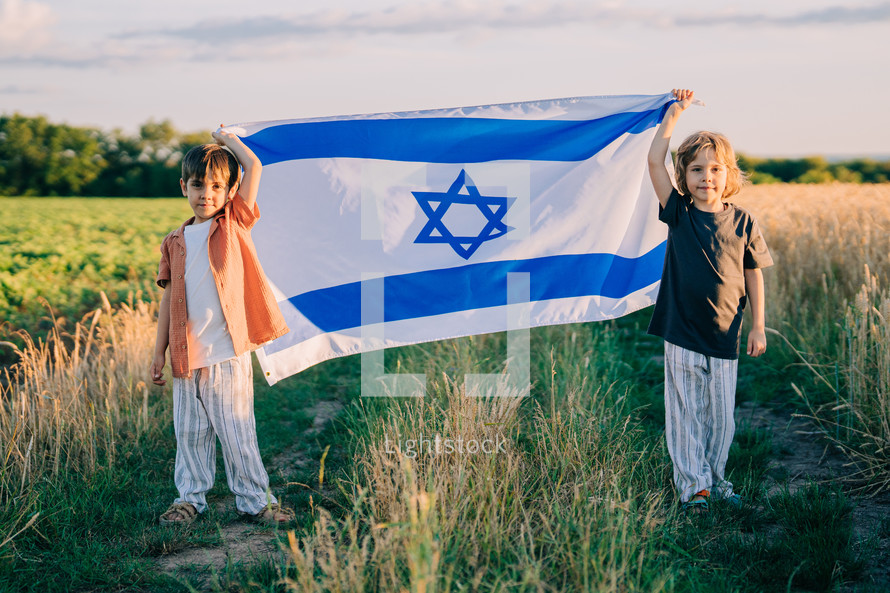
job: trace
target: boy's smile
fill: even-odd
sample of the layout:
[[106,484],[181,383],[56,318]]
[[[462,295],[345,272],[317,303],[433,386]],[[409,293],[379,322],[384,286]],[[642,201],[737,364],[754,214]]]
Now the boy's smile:
[[695,207],[704,211],[715,212],[723,210],[722,198],[726,190],[727,176],[727,170],[725,165],[717,160],[715,152],[711,147],[701,151],[687,167],[686,174],[686,185],[692,197]]
[[187,183],[181,179],[180,183],[183,194],[187,198],[195,216],[194,224],[199,224],[209,220],[222,209],[228,199],[233,198],[237,189],[229,187],[223,173],[208,171],[203,179],[196,177],[190,178]]

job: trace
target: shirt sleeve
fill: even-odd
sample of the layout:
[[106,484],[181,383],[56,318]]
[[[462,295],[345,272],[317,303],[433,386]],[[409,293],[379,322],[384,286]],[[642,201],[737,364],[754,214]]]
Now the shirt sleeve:
[[666,203],[663,207],[659,204],[659,220],[673,228],[679,223],[681,211],[685,206],[683,198],[676,189],[673,189]]
[[251,229],[260,218],[260,212],[257,204],[255,201],[253,208],[248,208],[244,200],[239,193],[231,201],[231,214],[232,218],[238,225],[247,230]]
[[752,217],[748,237],[748,242],[746,246],[744,257],[744,269],[750,269],[770,267],[774,263],[770,253],[757,222]]
[[161,258],[159,264],[158,274],[156,280],[157,285],[165,289],[171,277],[169,253],[169,234],[163,241],[160,248],[161,254]]

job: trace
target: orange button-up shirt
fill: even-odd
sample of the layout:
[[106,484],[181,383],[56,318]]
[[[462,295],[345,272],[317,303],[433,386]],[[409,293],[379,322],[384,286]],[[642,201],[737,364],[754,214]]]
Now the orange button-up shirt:
[[[257,257],[250,231],[260,216],[258,207],[248,208],[241,195],[235,195],[212,220],[208,240],[208,251],[210,266],[218,292],[223,313],[236,356],[253,350],[289,331]],[[170,308],[169,345],[173,376],[180,378],[190,377],[187,335],[187,308],[185,286],[185,251],[184,228],[194,222],[194,216],[166,236],[162,243],[157,284],[169,292]]]

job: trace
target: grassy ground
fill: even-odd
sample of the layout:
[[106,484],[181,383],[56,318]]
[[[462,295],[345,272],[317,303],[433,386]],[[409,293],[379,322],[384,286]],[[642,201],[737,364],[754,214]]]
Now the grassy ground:
[[[188,529],[159,527],[156,519],[173,498],[172,471],[174,453],[169,391],[146,386],[145,373],[153,335],[153,309],[133,303],[127,310],[104,312],[38,345],[20,381],[2,380],[0,495],[0,591],[184,591],[194,589],[229,591],[578,591],[874,591],[867,567],[890,534],[890,521],[885,520],[871,539],[855,529],[854,507],[860,500],[842,482],[800,485],[776,469],[795,446],[773,441],[772,431],[742,421],[729,458],[730,478],[748,501],[741,509],[716,504],[707,517],[688,517],[677,510],[663,436],[661,341],[645,336],[648,311],[606,323],[541,328],[532,331],[532,391],[525,397],[467,398],[460,384],[464,373],[499,372],[505,349],[504,335],[479,336],[387,351],[389,369],[428,374],[430,395],[422,400],[360,398],[360,361],[354,356],[318,365],[271,388],[257,377],[256,409],[260,446],[276,493],[299,514],[293,533],[246,525],[235,513],[220,464],[209,512]],[[841,267],[828,270],[823,291],[798,285],[779,275],[767,279],[774,292],[769,323],[790,337],[797,351],[771,335],[770,352],[760,360],[741,358],[738,403],[745,410],[767,406],[809,412],[803,393],[813,402],[836,402],[848,386],[832,323],[844,316],[843,294],[855,293],[856,282]],[[435,437],[505,443],[496,453],[442,454],[431,446],[408,455],[407,443]],[[800,238],[795,247],[777,242],[781,265],[793,270],[808,265]],[[233,540],[262,543],[272,554],[239,552]],[[875,348],[868,348],[856,367],[867,377]],[[873,270],[882,270],[879,255],[866,250]],[[854,408],[844,401],[845,421],[853,428]],[[783,316],[804,293],[806,306]],[[875,338],[851,334],[850,343]]]
[[[801,492],[766,493],[767,465],[775,455],[766,432],[741,428],[730,457],[730,476],[751,503],[740,510],[717,505],[709,517],[691,518],[678,513],[671,491],[668,460],[664,448],[658,342],[637,335],[648,316],[645,311],[614,323],[544,328],[533,331],[534,387],[529,397],[514,401],[513,411],[464,397],[451,381],[465,371],[490,372],[495,357],[475,354],[502,350],[503,336],[482,336],[388,352],[388,365],[425,369],[432,380],[427,401],[359,398],[359,362],[355,357],[330,361],[270,388],[257,381],[256,409],[261,448],[278,495],[299,512],[292,550],[286,534],[259,528],[244,535],[276,538],[287,552],[258,562],[253,557],[232,557],[219,569],[202,562],[164,573],[157,564],[188,549],[219,549],[226,529],[241,524],[219,469],[219,482],[209,496],[211,510],[189,529],[159,528],[155,519],[175,495],[172,485],[173,448],[169,394],[153,391],[148,408],[154,425],[132,441],[121,436],[113,464],[100,459],[93,474],[64,473],[36,484],[28,496],[31,512],[40,511],[39,520],[2,550],[0,591],[103,590],[187,591],[189,587],[219,591],[339,590],[573,590],[772,591],[829,589],[860,574],[863,558],[852,535],[849,498],[839,489],[815,485]],[[413,459],[384,452],[379,437],[384,431],[395,441],[437,434],[477,438],[499,436],[510,440],[508,452],[485,456],[420,454]],[[317,433],[308,412],[327,399],[344,404],[336,419]],[[742,375],[770,375],[770,359],[744,362]],[[747,401],[771,395],[742,389],[739,399]],[[318,484],[322,457],[326,476]]]
[[[95,471],[62,472],[52,477],[45,475],[18,498],[10,497],[0,512],[1,533],[25,526],[21,516],[30,517],[39,512],[36,522],[0,549],[0,591],[20,592],[25,591],[108,590],[185,591],[184,583],[158,573],[157,559],[191,547],[211,547],[221,543],[220,526],[240,521],[225,483],[221,457],[217,469],[217,484],[209,495],[210,511],[190,529],[158,527],[157,517],[177,495],[172,480],[175,449],[170,394],[152,390],[147,410],[151,425],[136,438],[132,432],[118,435],[115,459],[98,458]],[[295,445],[309,458],[319,459],[321,447],[334,444],[330,430],[314,442],[294,439],[313,423],[304,411],[318,400],[342,396],[343,386],[338,367],[348,372],[351,361],[333,361],[327,369],[315,369],[271,389],[261,380],[257,383],[256,406],[259,440],[264,459],[269,460]],[[288,503],[301,510],[301,524],[308,524],[309,489],[295,484],[317,484],[317,466],[300,470],[292,467],[271,473],[273,489]],[[342,447],[334,447],[327,457],[334,467],[345,467]],[[6,495],[17,487],[6,484]]]

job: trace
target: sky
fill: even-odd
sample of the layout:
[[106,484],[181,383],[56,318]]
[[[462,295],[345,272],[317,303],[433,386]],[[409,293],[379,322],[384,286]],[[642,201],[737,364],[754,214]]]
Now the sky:
[[181,131],[208,130],[227,123],[452,107],[589,95],[659,94],[678,87],[694,89],[707,106],[691,108],[682,116],[675,137],[703,128],[725,133],[739,152],[757,156],[890,156],[890,2],[869,0],[749,0],[742,2],[675,0],[254,0],[0,0],[0,114],[46,115],[53,122],[135,132],[144,121],[169,119]]

